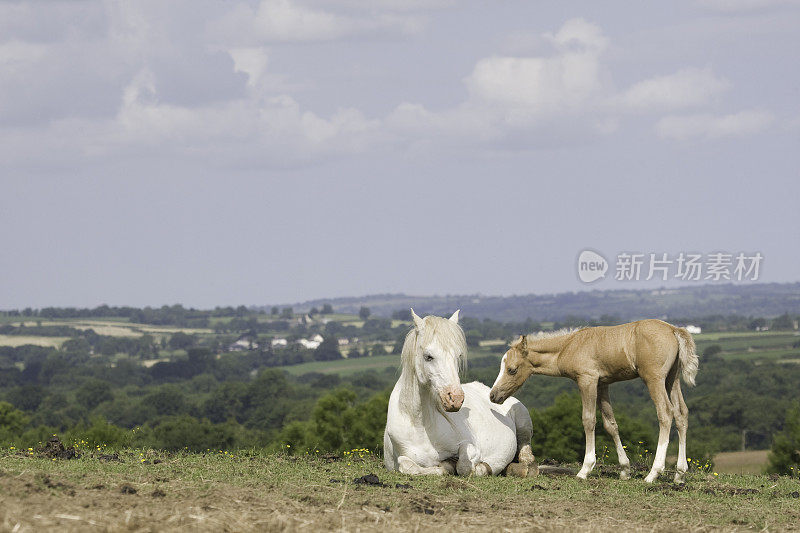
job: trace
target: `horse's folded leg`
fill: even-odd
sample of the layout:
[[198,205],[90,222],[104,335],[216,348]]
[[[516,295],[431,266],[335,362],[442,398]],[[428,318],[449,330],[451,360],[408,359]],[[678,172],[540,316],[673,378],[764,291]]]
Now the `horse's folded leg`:
[[414,475],[420,473],[420,468],[413,460],[408,457],[404,456],[400,456],[397,458],[398,470],[400,473]]
[[445,474],[452,475],[456,475],[456,465],[457,459],[453,458],[439,462],[439,466],[444,470]]
[[476,446],[470,443],[464,443],[459,446],[459,454],[456,469],[459,476],[467,476],[473,472],[475,467],[480,463],[480,452]]
[[440,465],[432,467],[423,467],[419,465],[407,456],[401,456],[397,458],[398,470],[400,473],[412,475],[444,475],[448,473],[446,469]]

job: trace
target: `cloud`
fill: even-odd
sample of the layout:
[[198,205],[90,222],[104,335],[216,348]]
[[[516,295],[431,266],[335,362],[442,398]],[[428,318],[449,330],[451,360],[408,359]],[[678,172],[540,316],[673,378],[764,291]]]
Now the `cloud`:
[[456,0],[371,0],[367,3],[362,0],[312,0],[313,3],[323,5],[327,7],[341,7],[356,10],[373,11],[377,9],[392,11],[415,11],[441,9],[455,6],[457,4]]
[[234,71],[246,74],[248,78],[247,85],[251,87],[257,86],[264,76],[266,72],[268,63],[268,54],[266,49],[262,47],[246,47],[242,48],[234,48],[228,51],[234,62]]
[[243,44],[267,43],[319,42],[340,40],[347,37],[362,36],[382,37],[389,35],[404,35],[419,32],[423,26],[423,21],[415,16],[398,14],[391,12],[372,11],[368,16],[336,13],[332,11],[308,7],[291,0],[262,0],[255,9],[243,3],[239,4],[228,14],[219,21],[212,24],[212,32],[220,38],[233,40]]
[[[274,66],[288,63],[281,54],[294,43],[314,41],[361,38],[414,30],[407,13],[389,0],[372,9],[361,9],[345,0],[318,1],[303,4],[284,0],[227,6],[214,17],[197,16],[191,4],[138,3],[109,5],[101,32],[77,31],[55,43],[13,36],[0,41],[0,157],[9,164],[63,164],[130,157],[183,157],[224,165],[298,166],[331,157],[352,155],[387,147],[394,150],[433,150],[448,147],[514,151],[565,145],[614,134],[645,113],[695,109],[696,115],[663,117],[655,128],[661,138],[715,138],[763,131],[773,118],[766,112],[745,112],[724,116],[701,114],[702,109],[731,86],[710,68],[689,68],[639,81],[622,92],[615,91],[607,54],[611,42],[598,25],[582,19],[570,19],[555,31],[537,35],[537,53],[478,56],[462,81],[466,96],[436,108],[400,98],[390,111],[370,116],[355,105],[335,106],[339,93],[317,106],[308,104],[319,88],[293,83]],[[238,21],[239,34],[222,32],[209,18],[227,23]]]
[[555,45],[557,49],[564,51],[587,51],[592,50],[597,52],[601,52],[606,48],[608,41],[599,26],[580,18],[575,18],[566,21],[556,34],[545,33],[544,37],[549,40]]
[[800,5],[800,0],[697,0],[697,3],[702,7],[715,11],[726,13],[740,13],[758,11],[779,7],[796,6]]
[[716,75],[710,69],[686,68],[673,74],[653,77],[636,83],[615,100],[624,107],[635,110],[664,110],[685,108],[707,104],[711,99],[729,88],[730,84],[727,80]]
[[668,116],[659,120],[655,127],[656,132],[660,137],[677,140],[702,139],[715,139],[727,137],[736,137],[757,134],[768,128],[774,121],[774,117],[771,112],[760,110],[745,110],[738,113],[723,115],[700,114],[684,116]]
[[553,113],[579,108],[602,90],[600,55],[608,43],[599,27],[580,19],[574,19],[566,22],[556,34],[546,34],[547,39],[555,46],[557,53],[548,57],[510,57],[494,56],[479,60],[465,82],[473,99],[493,105],[527,108],[532,113]]

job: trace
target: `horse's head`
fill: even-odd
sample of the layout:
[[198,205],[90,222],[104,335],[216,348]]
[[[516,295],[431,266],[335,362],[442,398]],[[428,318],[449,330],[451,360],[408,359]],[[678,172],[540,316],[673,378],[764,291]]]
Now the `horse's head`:
[[430,390],[431,394],[440,402],[442,409],[448,412],[458,411],[463,404],[464,396],[459,377],[459,370],[466,358],[466,343],[463,331],[458,324],[458,310],[449,319],[433,316],[428,316],[422,319],[411,309],[415,328],[409,333],[404,351],[404,366],[413,365],[414,372],[420,385]]
[[533,372],[533,366],[529,360],[527,346],[527,337],[523,334],[520,338],[512,342],[501,361],[501,365],[499,374],[490,392],[490,401],[500,404],[516,392]]

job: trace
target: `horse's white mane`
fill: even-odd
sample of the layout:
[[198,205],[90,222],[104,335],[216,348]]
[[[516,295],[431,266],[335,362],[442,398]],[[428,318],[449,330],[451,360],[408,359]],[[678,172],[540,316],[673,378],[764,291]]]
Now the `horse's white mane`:
[[463,330],[457,323],[445,318],[431,315],[424,318],[424,326],[420,333],[415,326],[408,332],[402,349],[401,358],[403,369],[414,369],[417,362],[418,347],[430,344],[435,337],[440,344],[456,354],[460,371],[465,371],[467,362],[467,345]]

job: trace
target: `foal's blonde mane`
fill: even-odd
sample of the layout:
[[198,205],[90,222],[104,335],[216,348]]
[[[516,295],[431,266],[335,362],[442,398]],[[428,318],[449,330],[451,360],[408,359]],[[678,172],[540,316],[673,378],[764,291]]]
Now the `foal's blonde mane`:
[[[524,335],[527,342],[563,337],[570,335],[585,328],[562,328],[558,330],[548,331],[541,331],[534,333]],[[510,343],[509,347],[514,347],[521,343],[523,337],[521,336]]]
[[418,347],[430,344],[435,337],[442,345],[451,349],[450,351],[455,352],[458,359],[459,371],[462,372],[466,370],[467,360],[467,346],[463,330],[457,323],[445,318],[429,315],[423,319],[425,323],[420,333],[415,326],[407,333],[401,355],[403,369],[414,369],[416,364]]

